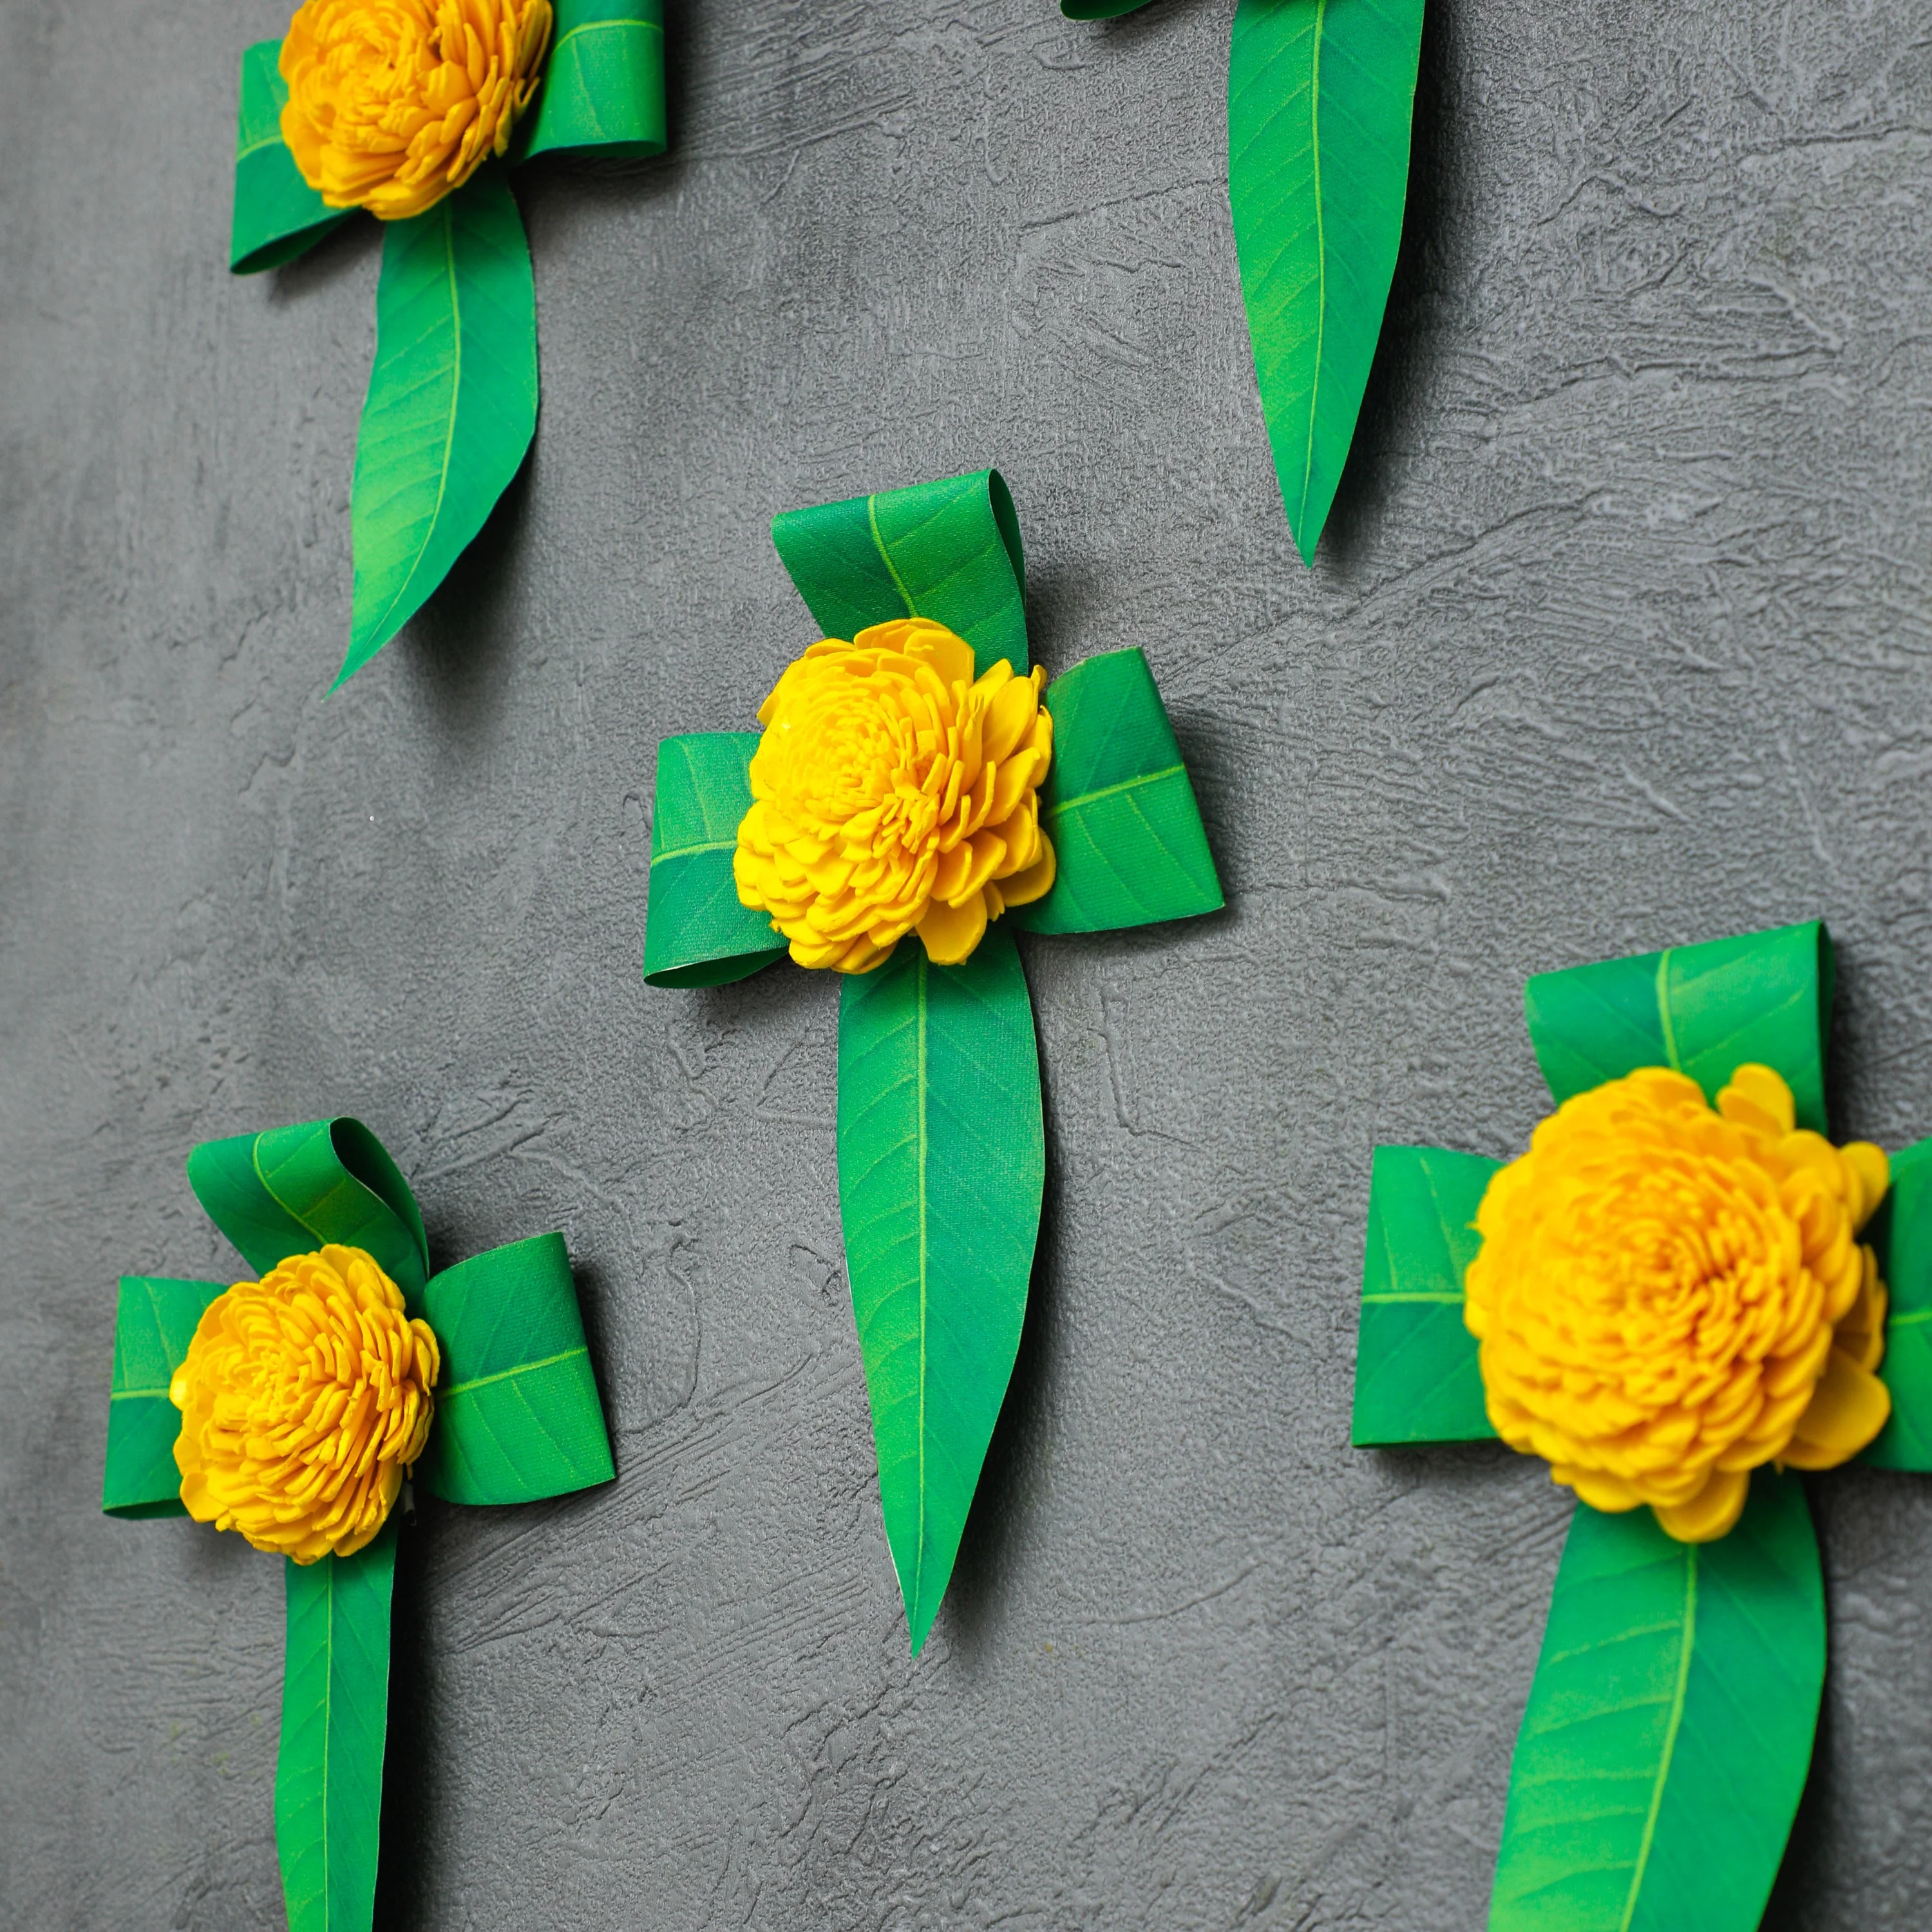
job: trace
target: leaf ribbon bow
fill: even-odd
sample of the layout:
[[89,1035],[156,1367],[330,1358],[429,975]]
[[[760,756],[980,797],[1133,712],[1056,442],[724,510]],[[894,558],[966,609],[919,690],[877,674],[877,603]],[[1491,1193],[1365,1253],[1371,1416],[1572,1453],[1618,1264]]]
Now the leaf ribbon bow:
[[[1720,1540],[1684,1544],[1666,1535],[1647,1508],[1612,1515],[1578,1502],[1562,1558],[1535,1677],[1516,1745],[1489,1921],[1491,1932],[1626,1932],[1634,1925],[1698,1926],[1704,1932],[1752,1932],[1761,1922],[1810,1765],[1826,1663],[1826,1606],[1817,1546],[1801,1478],[1759,1469],[1741,1520]],[[1558,1104],[1643,1067],[1669,1066],[1694,1078],[1712,1101],[1743,1064],[1769,1066],[1791,1088],[1798,1126],[1822,1133],[1834,954],[1826,928],[1816,922],[1533,976],[1525,990],[1528,1027],[1539,1064]],[[1373,1156],[1352,1438],[1358,1447],[1492,1438],[1475,1340],[1463,1324],[1463,1280],[1481,1244],[1472,1223],[1498,1162],[1432,1148],[1378,1147]],[[1893,1471],[1932,1472],[1932,1140],[1892,1157],[1892,1192],[1870,1227],[1891,1302],[1881,1374],[1892,1397],[1891,1420],[1858,1460]]]
[[[1232,26],[1228,86],[1229,200],[1258,386],[1287,518],[1304,562],[1311,562],[1346,464],[1377,346],[1400,247],[1406,195],[1424,0],[1239,0]],[[1114,18],[1138,10],[1148,0],[1062,0],[1062,14],[1078,20]]]
[[[962,964],[934,965],[910,936],[874,970],[841,976],[836,1124],[840,1204],[854,1307],[872,1408],[883,1514],[916,1652],[923,1644],[944,1594],[1019,1344],[1042,1207],[1046,1152],[1038,1054],[1028,985],[1012,933],[1086,934],[1207,914],[1224,904],[1189,776],[1144,656],[1130,648],[1090,657],[1046,686],[1054,756],[1040,795],[1041,822],[1058,855],[1054,885],[1036,903],[1009,908]],[[1022,676],[1029,668],[1022,545],[1010,494],[992,470],[779,515],[772,530],[781,558],[824,636],[850,639],[871,626],[914,616],[940,623],[970,644],[982,673],[1004,658]],[[732,870],[738,825],[753,802],[748,773],[758,733],[705,733],[664,740],[656,781],[644,977],[654,987],[712,987],[745,978],[785,956],[766,914],[741,904]]]
[[[534,278],[525,232],[502,166],[491,161],[424,214],[385,223],[375,358],[359,429],[350,503],[354,570],[351,643],[334,688],[339,688],[400,630],[442,581],[517,473],[533,438],[539,397]],[[658,155],[666,146],[662,0],[554,0],[554,25],[541,82],[506,159],[512,166],[548,152],[594,153],[607,159]],[[252,44],[242,55],[230,266],[235,274],[253,274],[293,261],[350,217],[308,184],[283,136],[280,118],[290,94],[278,67],[282,42]]]
[[[563,1238],[554,1232],[499,1247],[431,1274],[421,1215],[408,1185],[374,1134],[358,1122],[343,1118],[206,1143],[189,1156],[188,1179],[202,1207],[252,1268],[265,1275],[284,1260],[332,1243],[361,1248],[374,1258],[436,1334],[443,1358],[434,1426],[416,1476],[435,1495],[458,1504],[512,1504],[558,1496],[612,1480],[614,1468]],[[373,1921],[386,1724],[396,1526],[393,1519],[356,1555],[285,1565],[286,1622],[284,1698],[274,1802],[276,1838],[291,1932],[367,1932]],[[220,1283],[127,1276],[120,1280],[103,1502],[108,1514],[136,1519],[184,1514],[173,1448],[182,1420],[168,1394],[205,1310],[225,1292]]]

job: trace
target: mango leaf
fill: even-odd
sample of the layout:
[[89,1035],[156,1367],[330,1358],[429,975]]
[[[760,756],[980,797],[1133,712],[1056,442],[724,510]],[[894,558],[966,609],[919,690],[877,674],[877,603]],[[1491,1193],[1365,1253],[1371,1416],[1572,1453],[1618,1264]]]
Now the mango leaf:
[[375,1136],[358,1120],[342,1118],[201,1144],[188,1161],[189,1182],[210,1217],[258,1272],[264,1274],[285,1258],[332,1243],[358,1246],[372,1255],[415,1306],[428,1277],[427,1246],[419,1211],[406,1183]]
[[1739,1064],[1754,1061],[1775,1070],[1792,1088],[1799,1126],[1826,1132],[1824,1066],[1834,972],[1830,939],[1822,922],[1814,922],[1534,976],[1525,987],[1526,1018],[1539,1064],[1558,1102],[1642,1066],[1670,1066],[1690,1076],[1712,1100]]
[[182,1418],[168,1396],[172,1378],[186,1356],[202,1312],[225,1290],[224,1283],[123,1276],[119,1282],[102,1508],[110,1515],[132,1519],[184,1514],[179,1494],[181,1474],[172,1454]]
[[1704,1546],[1672,1542],[1646,1508],[1612,1516],[1578,1505],[1559,1569],[1535,1678],[1516,1747],[1489,1924],[1497,1932],[1756,1932],[1778,1868],[1809,1764],[1826,1664],[1824,1600],[1817,1549],[1799,1479],[1758,1472],[1744,1514],[1728,1536]]
[[538,397],[533,278],[520,216],[500,170],[490,164],[424,215],[386,224],[378,294],[376,352],[358,434],[352,500],[354,575],[352,639],[336,688],[373,656],[427,600],[478,532],[521,464],[534,433]]
[[1054,724],[1054,758],[1042,795],[1042,820],[1058,859],[1055,882],[1046,898],[1013,914],[1022,928],[1050,934],[1105,931],[1212,912],[1224,903],[1190,778],[1151,673],[1138,648],[1093,656],[1052,682],[1045,697]]
[[351,1558],[325,1557],[307,1567],[286,1562],[286,1630],[283,1708],[274,1798],[275,1828],[290,1932],[368,1932],[373,1922],[386,1738],[397,1529],[393,1519],[371,1543]]
[[273,268],[298,256],[346,219],[350,212],[332,208],[304,180],[280,134],[280,118],[289,92],[278,70],[280,42],[272,39],[248,46],[241,59],[236,182],[231,232],[231,272],[244,275]]
[[1463,1324],[1463,1278],[1481,1244],[1472,1225],[1490,1179],[1502,1163],[1480,1156],[1428,1148],[1382,1146],[1373,1151],[1351,1442],[1358,1447],[1493,1438],[1478,1364],[1479,1344]]
[[733,871],[737,828],[752,801],[748,772],[760,733],[698,733],[665,738],[660,743],[652,814],[650,899],[644,970],[647,985],[672,987],[718,985],[742,979],[784,956],[787,943],[776,938],[769,914],[740,902]]
[[997,471],[988,471],[782,514],[772,521],[772,538],[790,575],[824,636],[849,639],[868,626],[916,615],[940,622],[973,646],[981,673],[1004,658],[1019,674],[1029,668],[1024,592],[1024,556],[1017,518],[1006,485]]
[[491,1250],[434,1276],[425,1290],[423,1311],[442,1349],[442,1372],[436,1391],[436,1417],[421,1474],[431,1491],[454,1502],[510,1504],[555,1496],[612,1480],[614,1469],[564,1239],[554,1232]]
[[884,1520],[916,1654],[925,1640],[944,1591],[1018,1347],[1040,1214],[1044,1178],[1043,1127],[1036,1045],[1026,981],[1011,937],[994,928],[962,965],[932,966],[916,940],[902,943],[885,965],[842,981],[838,1053],[838,1154],[841,1209],[853,1304],[870,1398]]
[[1401,238],[1424,0],[1240,0],[1233,23],[1228,81],[1229,200],[1258,387],[1288,521],[1304,561],[1311,561],[1346,460],[1379,334]]
[[552,39],[524,158],[550,151],[594,149],[608,159],[660,154],[666,146],[662,0],[556,0]]
[[1858,1460],[1876,1466],[1915,1472],[1932,1472],[1932,1140],[1924,1140],[1891,1157],[1891,1191],[1870,1229],[1889,1294],[1885,1354],[1879,1371],[1892,1397],[1892,1414],[1884,1430]]

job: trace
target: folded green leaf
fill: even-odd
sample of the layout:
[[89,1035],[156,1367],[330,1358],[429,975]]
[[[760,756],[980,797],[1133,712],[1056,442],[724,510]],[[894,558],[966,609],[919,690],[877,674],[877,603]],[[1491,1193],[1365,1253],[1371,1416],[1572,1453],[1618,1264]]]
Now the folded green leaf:
[[1891,1158],[1891,1192],[1870,1228],[1889,1295],[1885,1354],[1879,1371],[1892,1396],[1892,1414],[1884,1430],[1858,1460],[1876,1466],[1907,1472],[1932,1472],[1932,1140],[1922,1140]]
[[325,1557],[307,1567],[286,1562],[286,1630],[283,1709],[274,1798],[275,1830],[290,1932],[368,1932],[373,1921],[386,1726],[396,1527],[393,1520],[370,1544],[351,1558]]
[[189,1184],[212,1220],[260,1274],[284,1259],[332,1243],[360,1247],[373,1256],[414,1306],[428,1277],[427,1248],[420,1214],[406,1183],[376,1136],[360,1122],[342,1118],[201,1144],[189,1155]]
[[973,646],[980,673],[1004,658],[1019,673],[1029,668],[1024,592],[1024,556],[1017,518],[1006,485],[997,471],[989,471],[782,514],[773,520],[772,538],[790,575],[824,635],[850,640],[868,626],[916,615],[945,626]]
[[1144,655],[1131,647],[1091,657],[1054,682],[1045,694],[1054,728],[1054,757],[1041,796],[1042,825],[1054,846],[1058,865],[1054,884],[1044,899],[1015,911],[1016,922],[1028,930],[1052,934],[1100,932],[1204,914],[1224,904],[1189,775]]
[[646,932],[644,978],[651,986],[716,986],[744,978],[785,955],[786,943],[775,938],[769,914],[740,902],[732,868],[738,826],[752,802],[747,770],[761,735],[753,732],[692,734],[667,738],[660,743],[652,815],[650,903]]
[[1612,1516],[1578,1505],[1559,1569],[1535,1679],[1516,1744],[1489,1922],[1492,1932],[1755,1932],[1777,1872],[1809,1765],[1825,1666],[1825,1605],[1816,1545],[1799,1480],[1760,1471],[1739,1524],[1721,1540],[1700,1546],[1673,1543],[1646,1509]]
[[595,149],[608,158],[634,158],[660,154],[666,148],[662,0],[556,0],[553,36],[524,158],[550,151]]
[[1228,82],[1229,198],[1258,383],[1288,518],[1304,561],[1311,561],[1347,458],[1381,329],[1402,233],[1424,0],[1240,0],[1233,26]]
[[944,1593],[1019,1346],[1045,1180],[1043,1127],[1036,1045],[1026,981],[1011,937],[994,928],[962,966],[932,966],[916,941],[904,942],[883,967],[843,980],[838,1048],[838,1155],[841,1210],[853,1303],[872,1406],[882,1508],[916,1653],[923,1643]]
[[442,1348],[442,1367],[429,1449],[419,1472],[433,1492],[464,1504],[513,1504],[553,1497],[612,1480],[615,1472],[565,1242],[554,1233],[498,1247],[433,1276],[424,1294],[424,1312]]
[[1825,1132],[1824,1060],[1833,986],[1833,953],[1822,923],[1814,922],[1534,976],[1526,986],[1526,1016],[1538,1060],[1558,1102],[1643,1066],[1671,1066],[1694,1078],[1712,1100],[1739,1065],[1751,1061],[1772,1067],[1792,1088],[1799,1126]]
[[172,1453],[182,1418],[168,1396],[172,1376],[185,1358],[202,1314],[224,1291],[224,1283],[123,1276],[119,1282],[102,1508],[110,1515],[132,1519],[185,1514],[179,1497],[181,1474]]
[[244,275],[272,268],[299,256],[349,217],[348,212],[332,208],[303,178],[280,133],[280,117],[289,93],[278,69],[280,41],[271,40],[250,45],[242,54],[240,76],[236,184],[231,232],[231,271]]
[[1472,1226],[1485,1190],[1501,1163],[1480,1156],[1429,1148],[1382,1146],[1373,1152],[1351,1440],[1360,1447],[1493,1438],[1478,1363],[1478,1342],[1463,1324],[1463,1280],[1481,1244]]
[[521,464],[534,433],[538,395],[533,278],[520,216],[500,169],[490,164],[424,215],[385,224],[375,360],[359,430],[352,500],[354,576],[352,638],[337,688],[393,637],[429,597],[478,532]]

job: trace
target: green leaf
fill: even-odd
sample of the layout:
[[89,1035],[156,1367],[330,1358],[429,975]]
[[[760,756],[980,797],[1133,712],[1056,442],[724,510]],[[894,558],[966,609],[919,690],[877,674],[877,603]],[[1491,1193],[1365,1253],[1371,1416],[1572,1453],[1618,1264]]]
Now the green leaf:
[[1526,1016],[1538,1062],[1558,1102],[1644,1066],[1671,1066],[1694,1078],[1712,1101],[1739,1065],[1750,1061],[1772,1066],[1792,1089],[1798,1126],[1825,1132],[1824,1062],[1833,983],[1833,954],[1823,924],[1814,922],[1534,976],[1526,985]]
[[125,1519],[184,1514],[179,1496],[181,1473],[172,1453],[182,1417],[169,1397],[170,1383],[186,1356],[202,1312],[225,1289],[219,1282],[123,1276],[119,1284],[103,1494],[104,1511]]
[[1886,1201],[1867,1232],[1876,1250],[1889,1297],[1885,1354],[1879,1371],[1892,1396],[1892,1412],[1884,1430],[1858,1460],[1876,1466],[1907,1472],[1932,1472],[1932,1140],[1923,1140],[1890,1158],[1892,1184]]
[[988,471],[783,514],[773,519],[772,538],[789,574],[824,635],[850,640],[868,626],[916,615],[941,623],[972,646],[981,673],[1004,658],[1019,674],[1029,669],[1024,596],[1024,558],[1017,518],[1007,488],[997,470]]
[[614,1469],[565,1242],[554,1232],[495,1249],[437,1274],[428,1283],[423,1311],[442,1349],[436,1420],[421,1474],[428,1488],[453,1502],[508,1504],[553,1497],[613,1480]]
[[286,1633],[283,1708],[274,1799],[275,1828],[290,1932],[368,1932],[373,1921],[386,1726],[396,1528],[393,1520],[370,1544],[351,1558],[325,1557],[307,1567],[286,1562]]
[[853,1303],[871,1402],[883,1512],[916,1653],[922,1645],[943,1595],[1019,1346],[1045,1179],[1043,1128],[1036,1045],[1026,981],[1011,936],[993,929],[962,965],[932,966],[916,942],[903,942],[882,967],[842,980],[838,1054],[838,1150],[840,1202]]
[[423,216],[385,224],[375,359],[360,427],[351,504],[355,566],[352,640],[336,688],[376,652],[425,602],[478,531],[520,466],[534,434],[538,396],[533,275],[520,214],[500,169],[490,164]]
[[1490,1919],[1490,1932],[1755,1932],[1778,1870],[1808,1766],[1825,1668],[1825,1605],[1816,1545],[1800,1481],[1760,1470],[1742,1518],[1727,1537],[1703,1546],[1675,1543],[1646,1509],[1614,1516],[1577,1506],[1557,1579],[1536,1676],[1516,1747]]
[[547,152],[593,149],[609,159],[660,154],[666,146],[662,0],[556,0],[553,35],[524,158]]
[[1076,20],[1096,20],[1120,17],[1148,4],[1148,0],[1061,0],[1061,11],[1066,17]]
[[350,212],[332,208],[304,182],[280,133],[280,117],[289,92],[278,70],[280,41],[271,40],[250,45],[243,53],[240,73],[236,184],[231,232],[231,272],[244,275],[274,268],[297,257],[347,218]]
[[1359,1447],[1493,1438],[1478,1364],[1479,1344],[1463,1323],[1463,1276],[1481,1245],[1472,1226],[1490,1179],[1502,1163],[1483,1157],[1435,1149],[1382,1146],[1373,1152],[1351,1440]]
[[1304,561],[1311,561],[1346,460],[1381,329],[1402,233],[1424,0],[1240,0],[1233,26],[1228,81],[1229,198],[1258,388],[1288,521]]
[[373,1132],[352,1118],[340,1118],[202,1144],[192,1150],[188,1165],[189,1183],[210,1217],[260,1274],[288,1258],[332,1243],[358,1246],[373,1256],[414,1307],[428,1279],[427,1246],[419,1211],[406,1183]]
[[1054,757],[1042,794],[1042,820],[1058,859],[1055,884],[1044,898],[1013,914],[1022,928],[1049,934],[1104,931],[1212,912],[1224,903],[1189,776],[1150,671],[1141,651],[1130,648],[1093,656],[1052,682],[1045,698],[1054,725]]
[[783,940],[776,944],[770,916],[740,902],[732,868],[738,826],[752,802],[748,770],[760,733],[698,733],[666,738],[660,743],[652,814],[650,903],[646,932],[644,976],[647,985],[662,987],[712,986],[742,979],[785,955]]

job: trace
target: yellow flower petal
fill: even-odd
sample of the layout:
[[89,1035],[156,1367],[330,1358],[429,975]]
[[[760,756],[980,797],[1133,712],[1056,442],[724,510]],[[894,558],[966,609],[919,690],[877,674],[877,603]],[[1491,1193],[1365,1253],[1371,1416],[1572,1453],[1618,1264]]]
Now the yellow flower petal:
[[1833,1349],[1809,1404],[1801,1414],[1780,1459],[1792,1467],[1813,1471],[1838,1466],[1868,1445],[1883,1427],[1891,1412],[1891,1397],[1885,1384],[1844,1350]]
[[983,896],[976,891],[962,904],[956,907],[936,902],[930,905],[916,929],[931,962],[937,965],[962,963],[977,946],[987,925],[987,909]]
[[1735,1526],[1748,1498],[1750,1478],[1747,1472],[1715,1472],[1690,1502],[1672,1506],[1653,1504],[1654,1513],[1660,1526],[1676,1540],[1688,1543],[1703,1543],[1721,1538]]

